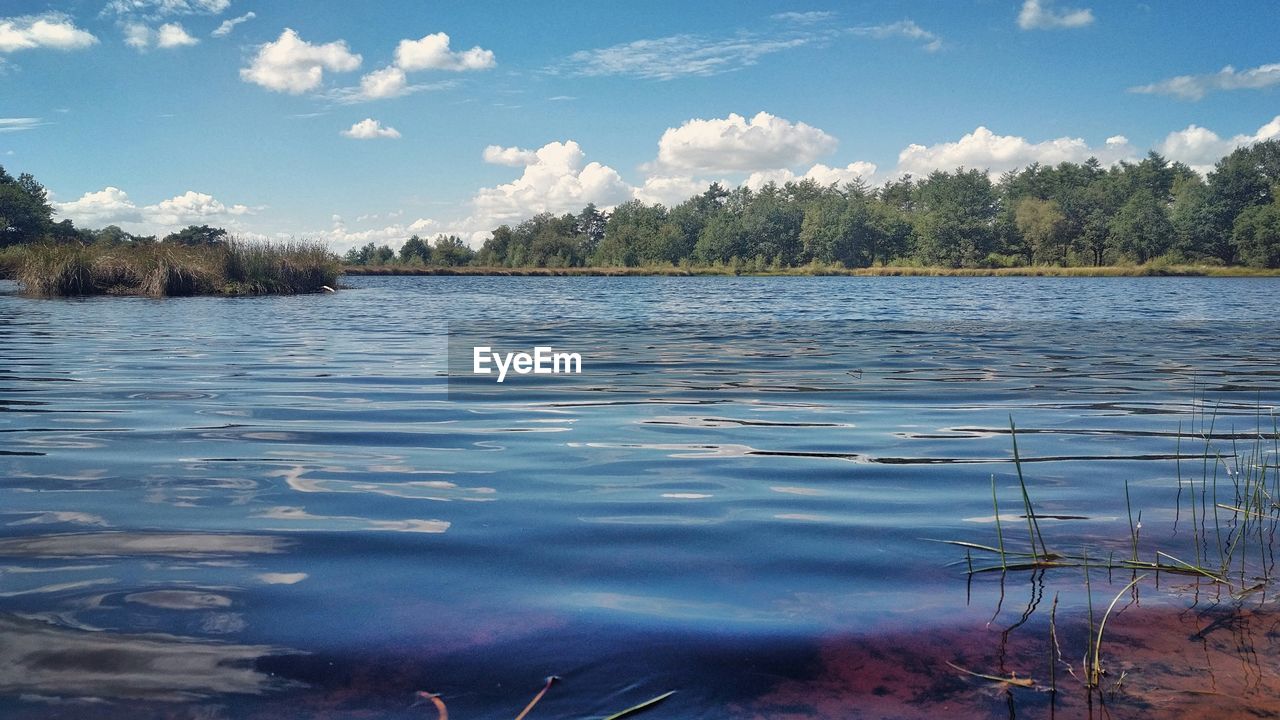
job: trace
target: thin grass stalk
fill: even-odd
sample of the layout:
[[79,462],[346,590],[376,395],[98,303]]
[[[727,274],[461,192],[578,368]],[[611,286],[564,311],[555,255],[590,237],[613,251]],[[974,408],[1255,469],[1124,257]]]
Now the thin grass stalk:
[[1180,519],[1181,501],[1183,486],[1181,467],[1181,453],[1180,449],[1182,433],[1182,423],[1180,419],[1178,426],[1178,430],[1175,443],[1175,455],[1177,486],[1177,494],[1175,500],[1175,518],[1173,527],[1173,531],[1176,535],[1178,524]]
[[1032,550],[1034,556],[1036,539],[1039,540],[1042,552],[1047,557],[1049,553],[1039,530],[1038,523],[1032,508],[1021,465],[1019,452],[1016,437],[1016,428],[1012,416],[1009,417],[1014,459],[1027,518]]
[[[1006,556],[1003,538],[1002,528],[996,490],[996,484],[995,475],[991,474],[991,484],[994,516],[998,539],[998,543],[1001,565],[1001,570],[1007,570]],[[1033,546],[1033,555],[1034,553],[1034,544]]]
[[1090,655],[1091,639],[1094,637],[1094,615],[1092,601],[1091,583],[1090,572],[1088,561],[1087,548],[1082,547],[1082,551],[1084,574],[1086,586],[1087,607],[1088,613],[1088,632],[1087,637],[1090,641],[1087,641],[1084,659],[1083,668],[1086,679],[1087,687],[1090,669]]
[[1051,606],[1050,619],[1050,636],[1051,642],[1049,663],[1050,685],[1050,692],[1056,695],[1056,666],[1061,657],[1061,653],[1056,630],[1056,613],[1059,596],[1056,592]]
[[676,691],[672,690],[660,695],[604,718],[604,720],[617,720],[637,714],[653,707],[675,694]]
[[1125,488],[1125,498],[1131,536],[1132,548],[1132,558],[1135,563],[1138,559],[1138,545],[1137,534],[1131,504],[1128,478],[1126,478],[1124,486]]
[[1106,623],[1117,602],[1125,594],[1147,576],[1143,575],[1132,579],[1112,600],[1101,621],[1094,644],[1093,657],[1094,664],[1091,670],[1090,680],[1093,686],[1098,688],[1102,672],[1100,654]]
[[545,695],[559,677],[553,675],[546,678],[544,686],[518,715],[514,720],[523,720]]

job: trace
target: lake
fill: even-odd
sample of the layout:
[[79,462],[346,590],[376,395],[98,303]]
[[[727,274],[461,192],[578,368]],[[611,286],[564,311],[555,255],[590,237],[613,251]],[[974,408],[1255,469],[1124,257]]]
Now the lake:
[[[670,690],[678,692],[643,718],[989,715],[1054,708],[1144,717],[1204,711],[1277,712],[1269,585],[1236,602],[1211,583],[1159,571],[1125,592],[1134,572],[1073,567],[968,574],[993,556],[943,540],[1027,549],[1029,534],[1010,432],[1011,417],[1033,512],[1047,545],[1106,559],[1163,552],[1187,562],[1220,557],[1203,536],[1235,533],[1209,483],[1238,483],[1242,458],[1275,475],[1273,408],[1280,402],[1279,278],[615,278],[353,277],[338,294],[305,297],[38,300],[0,293],[0,704],[6,717],[435,718],[432,705],[413,705],[416,691],[439,693],[453,718],[514,718],[551,674],[562,677],[529,717],[603,717]],[[480,342],[513,349],[547,344],[582,354],[581,376],[469,378],[462,357]],[[1109,672],[1098,700],[1081,689],[1090,603],[1097,618],[1119,596],[1101,654]],[[1271,524],[1238,544],[1269,568]],[[990,683],[946,664],[984,675],[1034,677],[1038,690]]]

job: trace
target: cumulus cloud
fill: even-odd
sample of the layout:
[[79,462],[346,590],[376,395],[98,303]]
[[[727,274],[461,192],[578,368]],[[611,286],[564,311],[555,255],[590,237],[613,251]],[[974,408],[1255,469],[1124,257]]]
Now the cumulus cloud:
[[225,37],[231,34],[235,27],[250,20],[256,18],[256,13],[251,11],[240,16],[226,20],[219,25],[211,34],[212,37]]
[[378,99],[394,97],[406,94],[408,90],[407,76],[404,70],[395,66],[389,66],[370,73],[361,78],[359,97],[366,99]]
[[145,215],[149,222],[167,226],[203,224],[221,219],[249,214],[252,210],[243,204],[227,205],[207,194],[190,191],[144,208]]
[[74,201],[55,204],[57,211],[62,215],[73,220],[77,225],[93,227],[130,222],[142,222],[142,214],[139,209],[128,197],[127,193],[113,186],[109,186],[100,191],[86,193]]
[[495,57],[493,52],[477,46],[465,51],[450,51],[450,36],[442,32],[427,35],[417,40],[404,39],[399,42],[395,51],[396,65],[406,71],[429,70],[469,71],[489,69],[495,66]]
[[179,226],[225,222],[251,213],[251,208],[242,204],[227,205],[208,194],[190,191],[155,204],[139,207],[131,200],[126,192],[111,185],[99,191],[85,193],[77,200],[54,204],[57,212],[83,227],[99,227],[111,224],[145,226],[149,232],[158,228],[173,229]]
[[831,167],[824,164],[816,164],[800,176],[788,169],[760,171],[751,173],[743,184],[755,190],[771,182],[781,185],[788,182],[812,180],[823,186],[838,185],[860,181],[870,182],[877,171],[877,165],[871,162],[857,161],[842,167]]
[[63,50],[70,50],[86,48],[98,42],[92,34],[76,26],[70,17],[61,13],[47,13],[42,15],[4,18],[0,18],[0,53],[5,53],[40,48]]
[[921,27],[910,19],[887,24],[864,26],[852,28],[848,31],[855,35],[870,37],[876,39],[901,38],[921,42],[924,49],[929,52],[934,52],[942,48],[943,42],[940,36]]
[[178,23],[169,23],[161,25],[157,32],[156,39],[157,48],[170,48],[194,45],[200,42],[188,34],[184,28]]
[[538,161],[537,151],[515,147],[503,147],[496,145],[489,145],[483,151],[482,155],[484,162],[491,164],[521,167],[529,165]]
[[1102,147],[1091,147],[1084,139],[1065,137],[1034,143],[1020,136],[999,135],[981,126],[957,141],[941,143],[929,146],[911,144],[898,155],[898,174],[925,175],[934,170],[949,170],[959,167],[986,169],[993,175],[1037,162],[1044,164],[1056,164],[1064,161],[1081,162],[1094,156],[1106,165],[1133,156],[1134,150],[1123,136],[1113,136]]
[[1064,8],[1060,10],[1056,10],[1051,7],[1053,0],[1025,0],[1021,8],[1018,18],[1019,27],[1024,30],[1041,29],[1065,29],[1085,27],[1093,23],[1095,19],[1091,9]]
[[398,97],[424,90],[443,89],[453,86],[454,80],[427,84],[409,84],[407,73],[425,70],[445,70],[457,72],[488,69],[495,65],[494,52],[477,47],[466,51],[454,52],[449,49],[450,37],[442,32],[425,36],[417,40],[400,40],[395,52],[395,62],[391,65],[369,73],[362,77],[358,87],[338,89],[329,94],[331,99],[346,104]]
[[286,28],[277,40],[261,45],[249,66],[241,69],[240,74],[242,79],[273,91],[299,94],[317,88],[323,80],[323,71],[346,72],[359,68],[363,57],[351,52],[343,40],[318,45],[304,41],[294,30]]
[[122,28],[125,44],[137,50],[141,51],[146,49],[150,46],[152,33],[151,29],[141,23],[126,23]]
[[[356,230],[350,229],[340,215],[333,215],[331,228],[306,232],[303,236],[325,242],[334,252],[343,253],[350,249],[360,247],[371,242],[377,245],[387,245],[397,251],[406,239],[414,235],[429,239],[441,234],[454,234],[464,237],[471,237],[473,232],[446,224],[430,218],[419,218],[409,223],[394,223],[379,227]],[[475,237],[476,241],[481,241],[482,237]],[[357,218],[356,223],[361,222],[361,218]]]
[[525,166],[521,177],[509,183],[480,189],[471,200],[475,215],[467,224],[489,230],[501,223],[518,221],[541,212],[559,212],[575,211],[590,203],[607,207],[631,199],[633,190],[614,169],[597,162],[585,163],[586,155],[575,141],[549,143],[534,152],[534,158]]
[[1183,162],[1202,174],[1206,174],[1211,171],[1217,161],[1237,148],[1280,137],[1280,116],[1277,116],[1253,133],[1243,133],[1224,139],[1211,130],[1193,124],[1182,130],[1169,133],[1156,149],[1169,159]]
[[[696,195],[700,194],[710,186],[710,182],[687,176],[651,176],[646,178],[642,186],[634,189],[634,197],[646,203],[660,203],[668,207],[673,207]],[[720,184],[728,186],[732,184],[725,182]]]
[[363,140],[383,138],[398,139],[402,135],[395,129],[388,126],[384,127],[379,121],[371,118],[367,118],[354,124],[348,129],[341,132],[342,135],[350,138]]
[[154,46],[163,49],[168,49],[189,46],[197,44],[198,40],[187,33],[180,23],[167,23],[154,30],[141,23],[131,22],[123,24],[122,28],[125,44],[139,51],[144,51]]
[[1228,66],[1216,73],[1178,76],[1154,83],[1130,88],[1132,93],[1169,95],[1180,99],[1195,101],[1201,99],[1210,92],[1246,89],[1261,89],[1280,84],[1280,63],[1273,63],[1238,71],[1233,66]]
[[811,163],[819,157],[834,151],[838,141],[825,132],[802,122],[793,122],[762,111],[749,120],[737,114],[722,118],[688,120],[678,128],[667,128],[659,141],[657,164],[660,168],[693,172],[742,172],[789,167]]

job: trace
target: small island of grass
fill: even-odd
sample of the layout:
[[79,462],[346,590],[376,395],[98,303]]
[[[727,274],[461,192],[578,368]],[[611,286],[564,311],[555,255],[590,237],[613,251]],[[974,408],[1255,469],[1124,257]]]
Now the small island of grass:
[[11,248],[4,252],[5,273],[17,281],[25,293],[36,296],[125,295],[160,297],[207,295],[245,295],[317,293],[335,287],[341,270],[337,260],[323,244],[306,242],[254,243],[232,239],[197,245],[166,242],[117,244],[41,243]]

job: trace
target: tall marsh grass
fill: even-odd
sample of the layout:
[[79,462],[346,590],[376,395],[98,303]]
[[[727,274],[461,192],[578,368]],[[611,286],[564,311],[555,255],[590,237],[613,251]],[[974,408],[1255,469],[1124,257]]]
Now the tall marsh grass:
[[204,295],[308,294],[336,286],[341,265],[323,244],[307,242],[253,243],[237,239],[209,246],[187,246],[164,243],[113,246],[68,244],[42,244],[27,246],[5,253],[13,275],[27,294],[48,297],[109,294],[160,297]]

